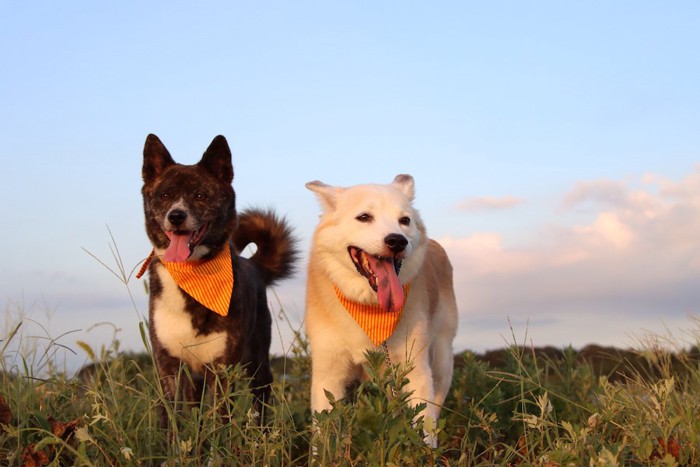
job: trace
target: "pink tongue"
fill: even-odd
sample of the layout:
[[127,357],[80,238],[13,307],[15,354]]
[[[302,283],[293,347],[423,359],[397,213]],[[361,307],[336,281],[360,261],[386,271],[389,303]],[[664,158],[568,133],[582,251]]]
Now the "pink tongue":
[[369,262],[377,278],[378,291],[377,292],[379,304],[384,311],[398,311],[403,307],[404,301],[404,291],[394,268],[393,262],[389,260],[381,260],[373,256],[368,255]]
[[164,260],[170,262],[183,262],[190,256],[191,252],[190,253],[189,243],[191,236],[190,234],[184,235],[180,235],[170,232],[166,232],[166,235],[170,238],[170,243],[164,254]]

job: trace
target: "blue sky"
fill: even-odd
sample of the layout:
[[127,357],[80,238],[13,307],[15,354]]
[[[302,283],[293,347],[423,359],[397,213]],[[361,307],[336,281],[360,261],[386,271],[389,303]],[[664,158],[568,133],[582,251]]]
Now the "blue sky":
[[[132,306],[126,288],[83,249],[111,263],[109,226],[127,270],[135,267],[148,252],[140,197],[142,148],[147,133],[157,133],[179,162],[195,163],[215,134],[225,134],[232,148],[239,206],[272,206],[291,219],[306,249],[320,210],[303,183],[316,179],[336,185],[391,181],[397,173],[411,173],[417,181],[417,204],[432,236],[444,244],[453,260],[461,318],[456,348],[481,350],[513,343],[510,326],[518,340],[544,345],[599,343],[629,347],[647,332],[685,334],[698,329],[700,262],[700,112],[699,5],[694,2],[203,2],[111,2],[0,3],[0,154],[3,170],[0,201],[4,222],[0,286],[8,323],[27,316],[26,334],[64,335],[59,341],[73,349],[79,338],[97,347],[110,341],[114,325],[123,348],[142,349],[137,322],[148,311],[141,281],[128,283],[137,307]],[[274,290],[295,328],[303,321],[304,273]],[[273,346],[278,353],[290,346],[284,321]]]

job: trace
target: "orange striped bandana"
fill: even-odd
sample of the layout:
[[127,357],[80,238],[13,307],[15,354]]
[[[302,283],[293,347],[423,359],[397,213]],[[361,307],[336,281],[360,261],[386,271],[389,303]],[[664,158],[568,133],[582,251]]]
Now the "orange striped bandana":
[[179,287],[201,304],[222,316],[226,316],[228,314],[234,283],[230,245],[227,243],[220,253],[210,260],[199,262],[173,262],[161,261]]
[[[401,319],[405,305],[399,311],[389,312],[382,310],[378,304],[364,304],[351,301],[334,285],[335,292],[339,300],[343,306],[363,330],[373,343],[377,346],[384,342],[392,335]],[[404,294],[407,300],[410,284],[404,284]]]

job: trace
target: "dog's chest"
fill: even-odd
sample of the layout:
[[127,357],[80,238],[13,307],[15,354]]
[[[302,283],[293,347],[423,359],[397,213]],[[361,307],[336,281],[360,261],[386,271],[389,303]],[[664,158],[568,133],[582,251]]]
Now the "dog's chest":
[[227,334],[223,331],[200,335],[200,331],[193,326],[191,314],[185,310],[186,304],[182,293],[175,282],[165,268],[159,264],[153,269],[159,278],[162,285],[161,295],[153,300],[153,326],[158,340],[163,347],[171,356],[181,359],[197,372],[202,371],[202,366],[210,363],[224,355],[227,343]]

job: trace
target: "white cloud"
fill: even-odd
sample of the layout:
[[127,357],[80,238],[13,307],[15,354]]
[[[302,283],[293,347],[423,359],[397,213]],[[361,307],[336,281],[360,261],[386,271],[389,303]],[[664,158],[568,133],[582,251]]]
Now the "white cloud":
[[479,197],[467,199],[460,203],[458,207],[459,210],[472,212],[475,211],[484,211],[509,209],[515,207],[524,203],[524,200],[511,196],[507,196],[503,197]]
[[609,246],[618,249],[627,248],[634,239],[634,234],[631,228],[622,221],[619,215],[613,212],[601,212],[596,219],[591,225],[573,228],[573,232],[579,237],[579,241],[584,242],[592,246],[604,247]]
[[[700,168],[678,182],[647,174],[638,181],[592,181],[579,183],[562,197],[563,215],[584,207],[589,216],[574,216],[576,223],[566,223],[567,216],[558,215],[545,225],[536,226],[537,242],[513,247],[504,245],[501,233],[477,233],[464,238],[440,238],[455,266],[455,282],[465,335],[474,334],[477,330],[468,328],[470,322],[476,329],[488,322],[507,328],[507,318],[523,324],[529,319],[532,333],[544,340],[535,345],[563,345],[585,339],[596,342],[617,336],[624,341],[624,328],[633,333],[635,329],[658,328],[666,321],[687,322],[687,315],[700,312]],[[492,348],[503,344],[493,335]]]
[[597,181],[587,181],[578,183],[564,198],[563,202],[564,208],[571,208],[589,201],[597,202],[602,204],[615,205],[626,205],[628,194],[626,188],[622,182],[609,180],[599,180]]

